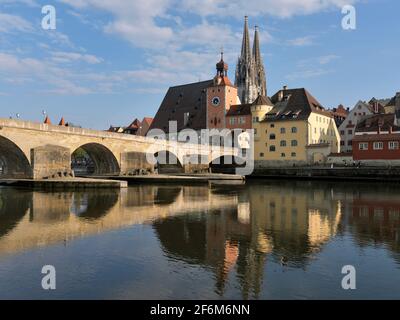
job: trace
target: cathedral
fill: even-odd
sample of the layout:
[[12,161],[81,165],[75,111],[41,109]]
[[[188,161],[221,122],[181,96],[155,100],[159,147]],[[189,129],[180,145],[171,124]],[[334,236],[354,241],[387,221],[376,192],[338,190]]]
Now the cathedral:
[[238,95],[241,103],[246,104],[254,102],[259,95],[263,96],[267,96],[266,77],[263,61],[261,56],[258,27],[256,26],[253,46],[253,50],[251,51],[248,23],[248,18],[246,15],[245,20],[241,54],[237,63],[235,78],[235,85],[238,89]]
[[170,87],[153,121],[150,129],[160,129],[166,133],[170,133],[170,122],[176,122],[178,132],[187,128],[199,131],[203,129],[217,129],[232,128],[251,129],[251,117],[250,106],[260,96],[267,97],[265,70],[260,51],[259,32],[256,26],[255,31],[253,49],[251,50],[248,21],[246,16],[241,53],[237,64],[234,85],[228,77],[228,66],[224,60],[223,52],[221,52],[221,59],[216,65],[216,73],[213,79],[196,83],[186,84]]

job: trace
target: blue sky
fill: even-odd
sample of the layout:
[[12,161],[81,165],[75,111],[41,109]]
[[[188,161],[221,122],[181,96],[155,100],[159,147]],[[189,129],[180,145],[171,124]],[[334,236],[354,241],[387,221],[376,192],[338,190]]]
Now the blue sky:
[[[267,74],[268,94],[272,95],[284,85],[307,88],[325,107],[334,107],[341,103],[351,108],[360,99],[392,97],[400,88],[399,66],[400,62],[399,20],[400,2],[395,0],[189,0],[182,1],[174,0],[64,0],[54,1],[22,0],[18,1],[0,0],[0,117],[15,116],[18,112],[24,120],[43,121],[42,109],[46,110],[54,123],[63,116],[72,123],[96,129],[105,129],[111,125],[128,125],[135,117],[154,116],[169,86],[210,79],[214,76],[221,46],[224,47],[226,61],[230,67],[230,78],[234,80],[235,63],[240,51],[244,15],[249,15],[249,24],[260,26],[262,51]],[[356,7],[357,30],[343,30],[341,26],[343,15],[340,10],[345,3]],[[43,30],[41,26],[42,15],[41,8],[45,5],[54,5],[57,15],[57,30]]]

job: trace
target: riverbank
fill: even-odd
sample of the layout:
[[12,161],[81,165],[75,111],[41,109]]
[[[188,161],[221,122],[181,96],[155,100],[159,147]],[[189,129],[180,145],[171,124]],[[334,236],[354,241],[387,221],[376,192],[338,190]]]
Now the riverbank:
[[385,168],[383,167],[307,167],[293,167],[279,168],[273,167],[275,168],[259,168],[254,171],[252,175],[247,178],[256,179],[298,179],[321,180],[361,181],[359,180],[368,181],[383,181],[400,182],[400,167]]
[[120,181],[125,181],[129,184],[134,184],[143,183],[150,184],[148,183],[165,184],[205,184],[211,182],[240,182],[245,181],[245,177],[240,175],[228,174],[220,174],[217,173],[213,174],[160,174],[148,175],[126,176],[92,176],[92,178],[106,179],[110,179]]
[[117,189],[126,188],[129,184],[125,181],[121,181],[105,179],[79,178],[67,178],[63,179],[43,179],[39,180],[27,179],[0,179],[0,186],[18,187],[22,188],[35,189],[41,189],[48,190],[46,189],[54,190],[52,189],[63,190],[87,189],[89,188],[97,189],[104,188],[112,189],[119,188]]

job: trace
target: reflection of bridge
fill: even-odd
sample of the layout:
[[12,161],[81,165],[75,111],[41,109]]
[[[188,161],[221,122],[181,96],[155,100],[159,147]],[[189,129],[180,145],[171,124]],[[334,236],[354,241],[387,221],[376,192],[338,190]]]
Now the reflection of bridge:
[[11,189],[4,189],[0,191],[0,254],[12,253],[38,246],[45,246],[71,240],[78,237],[100,234],[105,232],[138,224],[150,223],[158,219],[194,212],[204,212],[221,208],[234,209],[238,204],[237,196],[225,196],[213,194],[209,188],[189,187],[169,187],[143,186],[139,188],[131,187],[130,189],[78,192],[47,193],[41,192],[19,192],[16,197],[15,191]]
[[57,126],[10,119],[0,119],[0,174],[5,178],[33,178],[64,177],[72,175],[71,164],[71,156],[77,149],[82,149],[88,154],[95,164],[95,174],[100,175],[113,174],[111,175],[128,174],[142,170],[154,171],[154,165],[148,162],[146,154],[158,154],[163,153],[175,158],[182,167],[184,172],[200,171],[207,169],[212,161],[223,156],[236,156],[239,150],[232,148],[223,148],[197,145],[173,141],[159,140],[152,138],[121,134],[71,127]]

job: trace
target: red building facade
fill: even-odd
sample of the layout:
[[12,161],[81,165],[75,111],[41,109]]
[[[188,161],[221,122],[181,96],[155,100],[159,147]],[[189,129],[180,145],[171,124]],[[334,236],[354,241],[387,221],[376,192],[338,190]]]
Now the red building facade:
[[395,114],[386,114],[384,115],[375,115],[367,118],[358,124],[356,129],[356,133],[353,140],[353,160],[400,160],[400,127],[397,118]]

